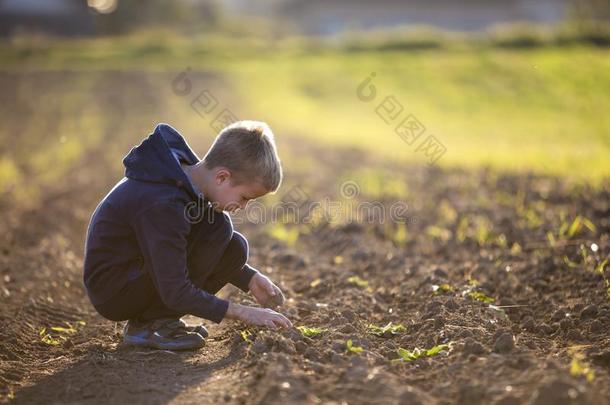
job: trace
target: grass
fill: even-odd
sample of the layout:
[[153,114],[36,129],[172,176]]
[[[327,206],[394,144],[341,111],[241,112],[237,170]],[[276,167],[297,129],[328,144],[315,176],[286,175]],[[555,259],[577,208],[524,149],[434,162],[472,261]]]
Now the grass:
[[[447,149],[437,163],[444,166],[477,167],[485,166],[508,171],[535,171],[595,183],[610,177],[610,115],[605,113],[610,109],[610,55],[606,49],[568,41],[566,46],[513,47],[458,44],[446,36],[435,38],[442,46],[424,47],[385,46],[360,41],[356,50],[349,41],[333,44],[295,39],[269,43],[264,41],[211,34],[184,38],[161,31],[98,39],[60,40],[25,38],[0,43],[0,72],[17,76],[16,101],[32,105],[36,112],[30,117],[17,142],[27,154],[0,153],[0,188],[26,193],[27,188],[14,188],[26,174],[48,184],[58,181],[69,166],[101,140],[110,121],[120,119],[122,131],[141,128],[141,121],[170,121],[186,133],[213,135],[211,128],[189,107],[190,98],[171,93],[171,78],[189,66],[194,73],[203,72],[215,75],[218,88],[210,88],[216,97],[240,118],[252,118],[269,121],[276,133],[281,154],[286,144],[303,140],[333,147],[355,147],[406,163],[428,161],[418,148],[419,140],[410,146],[395,132],[396,124],[411,113],[426,127],[423,137],[433,134]],[[129,104],[132,114],[119,118],[88,100],[108,71],[135,73],[157,99],[138,105]],[[373,197],[405,198],[410,193],[387,172],[364,169],[349,174]],[[399,116],[387,124],[375,111],[390,94],[403,108]],[[61,72],[74,78],[51,85],[29,80],[31,74],[43,71]],[[375,100],[366,103],[357,96],[357,87],[374,72]],[[10,125],[0,128],[1,145],[11,140]],[[57,134],[57,142],[39,142],[40,134]],[[295,154],[301,163],[316,167],[316,159]],[[199,78],[193,81],[198,93],[206,83]],[[16,118],[8,113],[0,115],[5,123]],[[278,238],[292,240],[295,236],[276,232]],[[146,135],[134,132],[134,140]]]
[[[605,95],[610,88],[610,57],[606,52],[593,48],[574,47],[557,49],[515,50],[489,49],[464,51],[439,50],[420,52],[364,52],[356,54],[327,53],[302,56],[277,55],[270,59],[248,60],[227,69],[240,99],[244,100],[250,115],[269,120],[280,133],[290,133],[335,146],[355,146],[408,162],[423,162],[426,157],[407,144],[394,132],[395,123],[387,124],[374,112],[384,97],[392,94],[404,109],[397,122],[407,114],[414,114],[426,128],[426,133],[435,135],[448,149],[439,161],[441,165],[475,167],[483,165],[506,170],[529,170],[595,181],[610,175],[610,166],[605,157],[610,151],[610,120],[605,113],[610,103]],[[374,83],[379,94],[374,102],[366,103],[356,98],[356,88],[372,71],[377,73]]]

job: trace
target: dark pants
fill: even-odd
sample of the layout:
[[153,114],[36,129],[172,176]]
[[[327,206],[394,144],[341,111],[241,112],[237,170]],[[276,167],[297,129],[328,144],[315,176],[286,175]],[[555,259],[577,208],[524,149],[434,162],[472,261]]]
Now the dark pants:
[[[211,294],[215,294],[227,283],[238,278],[237,273],[242,272],[248,257],[248,245],[245,236],[234,230],[230,218],[226,213],[212,215],[211,219],[206,215],[198,222],[192,225],[191,232],[188,237],[187,265],[188,277],[196,286]],[[160,296],[153,283],[151,270],[144,263],[143,268],[143,274],[134,280],[129,281],[118,293],[105,303],[96,306],[96,310],[103,316],[109,320],[118,321],[133,319],[143,321],[154,319],[170,317],[183,317],[185,313],[178,313],[166,307],[163,303]]]

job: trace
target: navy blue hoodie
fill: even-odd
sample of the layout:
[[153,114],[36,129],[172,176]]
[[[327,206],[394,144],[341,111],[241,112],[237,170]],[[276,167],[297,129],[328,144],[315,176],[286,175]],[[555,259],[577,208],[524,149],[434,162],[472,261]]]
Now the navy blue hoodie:
[[[191,166],[200,160],[179,133],[168,124],[158,124],[151,135],[130,151],[122,162],[126,166],[125,176],[102,200],[93,214],[87,232],[84,266],[84,283],[91,301],[95,305],[104,303],[120,290],[128,281],[141,275],[143,262],[149,264],[153,274],[152,279],[164,303],[168,308],[218,322],[225,316],[229,302],[204,291],[191,283],[187,276],[187,238],[192,224],[184,216],[185,205],[198,199],[198,192],[171,151],[176,153]],[[254,271],[247,264],[244,273]],[[243,289],[237,279],[236,285]]]

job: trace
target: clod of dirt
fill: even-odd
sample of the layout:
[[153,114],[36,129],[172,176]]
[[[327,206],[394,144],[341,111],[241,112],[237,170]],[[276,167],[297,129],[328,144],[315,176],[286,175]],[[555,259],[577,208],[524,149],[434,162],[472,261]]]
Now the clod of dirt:
[[582,335],[579,330],[574,329],[572,330],[570,330],[567,334],[567,338],[570,340],[575,341],[579,341],[583,339]]
[[530,316],[526,316],[523,320],[521,326],[524,330],[531,332],[535,331],[536,327],[535,321],[534,321],[533,317]]
[[430,395],[423,391],[412,386],[404,387],[404,390],[400,396],[398,403],[405,405],[433,405],[437,403],[436,399],[432,398]]
[[600,352],[592,354],[591,357],[596,363],[604,367],[609,368],[610,368],[610,349],[607,349],[607,350]]
[[452,298],[450,298],[444,303],[445,307],[451,310],[454,310],[459,308],[459,306],[457,302]]
[[272,260],[279,265],[286,266],[293,265],[297,268],[301,268],[306,266],[307,264],[306,260],[302,258],[294,252],[290,251],[284,251],[276,253],[274,256],[273,254]]
[[366,361],[363,357],[358,356],[354,356],[350,358],[349,363],[343,377],[347,381],[360,381],[365,380],[369,372],[369,367]]
[[320,359],[320,355],[319,351],[311,347],[310,347],[305,350],[304,355],[307,359],[314,361],[319,361]]
[[446,271],[440,268],[436,268],[433,273],[435,277],[443,279],[447,279],[448,277],[448,275]]
[[601,332],[603,329],[603,325],[601,321],[597,320],[593,320],[590,325],[589,332],[595,334]]
[[590,397],[585,392],[584,388],[570,381],[563,379],[551,379],[544,382],[542,386],[535,391],[530,401],[530,405],[584,405],[593,404]]
[[345,310],[341,312],[341,314],[342,316],[349,321],[352,322],[356,319],[356,314],[351,310]]
[[523,403],[524,402],[517,397],[513,395],[508,394],[498,399],[494,402],[493,401],[493,405],[518,405]]
[[357,331],[355,327],[353,325],[349,324],[346,324],[340,328],[339,331],[343,333],[354,333]]
[[580,314],[580,318],[583,320],[590,319],[594,318],[598,313],[598,309],[596,305],[588,305],[582,310]]
[[515,347],[515,343],[513,335],[509,333],[502,333],[495,341],[493,350],[497,353],[507,353],[512,351]]
[[563,318],[559,323],[562,330],[566,331],[570,329],[572,325],[572,323],[571,319],[567,318]]
[[464,338],[473,337],[473,333],[468,329],[462,329],[459,333],[457,337],[460,338]]
[[294,342],[298,342],[303,340],[303,336],[302,335],[298,330],[293,328],[294,329],[289,329],[289,330],[285,332],[285,336]]
[[478,355],[483,354],[485,353],[485,349],[483,345],[475,340],[471,337],[469,337],[465,339],[464,344],[464,353],[467,354],[473,354]]
[[299,341],[295,343],[295,348],[298,353],[305,353],[308,347],[307,344],[302,341]]
[[344,352],[346,349],[346,344],[344,340],[334,340],[331,345],[332,349],[336,352]]
[[552,314],[551,319],[552,321],[557,322],[565,318],[566,316],[566,312],[562,309],[558,309]]
[[266,339],[262,338],[257,338],[255,342],[252,344],[251,349],[254,353],[261,354],[268,351],[269,349],[269,345]]
[[539,327],[540,332],[544,334],[549,335],[553,334],[555,332],[556,328],[554,328],[550,325],[545,323],[541,323]]

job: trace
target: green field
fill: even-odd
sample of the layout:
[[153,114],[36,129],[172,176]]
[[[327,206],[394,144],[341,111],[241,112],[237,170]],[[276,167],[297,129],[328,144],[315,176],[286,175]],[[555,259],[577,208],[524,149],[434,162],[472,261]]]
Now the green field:
[[[188,134],[204,132],[211,138],[209,127],[200,130],[202,119],[188,107],[191,95],[180,96],[171,92],[171,78],[188,66],[194,74],[216,77],[217,87],[210,89],[237,117],[265,120],[273,126],[280,144],[302,140],[337,146],[357,147],[405,162],[425,162],[425,156],[416,150],[417,143],[408,146],[394,131],[395,124],[411,113],[427,128],[424,136],[432,134],[447,148],[438,165],[469,167],[489,166],[503,170],[532,171],[564,176],[595,183],[610,176],[610,96],[610,54],[603,48],[581,45],[508,48],[480,45],[462,45],[421,49],[384,49],[373,46],[356,50],[340,44],[314,44],[302,41],[266,42],[213,36],[188,39],[158,34],[104,39],[70,41],[24,40],[0,45],[0,69],[7,75],[22,77],[14,96],[22,97],[35,91],[27,76],[39,72],[69,72],[80,78],[59,92],[53,103],[74,104],[77,91],[88,92],[99,77],[109,71],[143,73],[156,95],[163,97],[164,107],[139,105],[134,110],[145,111],[150,120],[171,122]],[[62,116],[63,127],[67,132],[98,134],[101,123],[109,118],[106,112],[92,106],[85,116]],[[392,94],[404,109],[395,121],[387,124],[374,112],[384,98]],[[377,97],[366,103],[357,97],[356,88],[373,72]],[[16,175],[12,157],[5,153],[0,162],[0,181]],[[29,131],[44,131],[44,121],[29,123]],[[78,154],[79,147],[68,142],[69,152]],[[1,137],[5,143],[9,130],[3,125]],[[36,122],[46,112],[40,111],[30,118]]]

